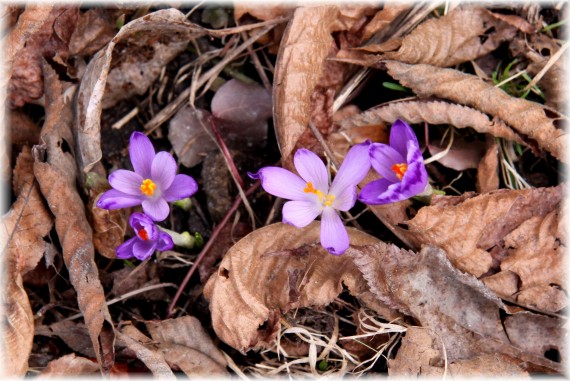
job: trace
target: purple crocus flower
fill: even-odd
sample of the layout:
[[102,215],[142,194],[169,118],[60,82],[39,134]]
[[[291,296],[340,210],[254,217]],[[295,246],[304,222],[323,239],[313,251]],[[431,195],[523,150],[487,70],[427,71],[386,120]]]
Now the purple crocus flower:
[[131,136],[130,141],[129,152],[134,171],[118,169],[109,175],[109,182],[113,189],[109,190],[102,195],[97,203],[98,207],[105,209],[118,209],[141,205],[146,214],[156,221],[162,221],[168,216],[170,209],[167,202],[179,200],[190,196],[196,192],[198,188],[196,181],[190,176],[182,174],[176,174],[177,168],[176,161],[169,152],[160,152],[156,155],[153,145],[145,135],[139,132],[134,132]]
[[295,153],[294,160],[295,167],[300,176],[280,167],[265,167],[259,170],[257,174],[249,174],[251,178],[261,179],[263,189],[273,195],[290,200],[283,205],[283,222],[301,228],[306,226],[321,214],[321,231],[320,235],[321,245],[331,253],[337,255],[343,254],[350,244],[348,234],[337,211],[347,211],[353,207],[356,201],[356,186],[366,175],[370,168],[368,153],[369,142],[353,146],[348,153],[330,187],[327,169],[320,158],[310,150],[300,149]]
[[148,258],[153,254],[155,250],[161,251],[173,249],[174,244],[170,235],[159,230],[151,218],[144,214],[136,212],[129,217],[129,222],[136,235],[119,246],[116,250],[117,258],[122,259],[128,259],[134,256],[140,260],[144,260]]
[[407,199],[424,192],[428,183],[428,178],[421,151],[416,137],[410,126],[401,120],[396,120],[391,129],[389,145],[378,143],[371,144],[369,148],[370,160],[373,168],[383,177],[364,186],[359,196],[359,200],[367,204],[376,205],[390,203]]

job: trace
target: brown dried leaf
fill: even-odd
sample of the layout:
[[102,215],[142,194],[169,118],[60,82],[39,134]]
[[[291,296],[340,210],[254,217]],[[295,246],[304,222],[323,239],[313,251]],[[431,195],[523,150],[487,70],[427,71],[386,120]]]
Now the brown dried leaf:
[[412,64],[422,63],[442,67],[450,67],[483,56],[497,48],[502,42],[513,38],[517,29],[494,17],[492,13],[482,7],[460,7],[437,19],[430,19],[419,25],[408,35],[401,40],[401,44],[396,51],[389,51],[395,48],[390,40],[383,44],[366,46],[360,49],[372,53],[382,53],[374,59],[390,59]]
[[195,109],[188,106],[183,106],[174,116],[169,123],[168,138],[172,145],[180,163],[187,167],[192,167],[198,164],[202,161],[209,151],[215,150],[217,146],[211,135],[212,133],[210,123],[211,116],[209,112],[201,109]]
[[498,146],[493,137],[487,137],[486,142],[486,151],[477,168],[477,175],[476,188],[478,193],[485,193],[497,190],[499,189],[498,160]]
[[237,1],[233,3],[234,9],[234,19],[239,20],[248,14],[259,20],[266,21],[275,19],[281,17],[290,16],[293,12],[296,5],[292,2],[284,2],[281,4],[275,2],[270,6],[260,4],[256,4],[245,2]]
[[117,20],[122,14],[131,13],[126,10],[118,9],[112,9],[96,7],[80,14],[76,29],[72,35],[69,44],[69,49],[70,55],[85,56],[93,55],[107,44],[118,32],[117,25]]
[[[102,107],[110,107],[110,88],[106,93],[106,86],[109,81],[114,86],[122,83],[126,88],[119,87],[112,90],[125,95],[140,91],[150,85],[165,64],[176,55],[167,48],[172,44],[177,50],[187,45],[189,39],[205,34],[205,30],[191,23],[187,22],[184,14],[173,8],[154,12],[124,25],[104,50],[100,50],[91,60],[79,86],[76,107],[76,131],[77,156],[81,183],[85,182],[83,178],[102,157],[101,149],[100,124]],[[116,67],[110,71],[112,55],[114,48],[118,43],[128,50],[121,53],[122,60],[115,62]],[[152,56],[146,58],[141,55],[151,37],[154,42]],[[142,76],[139,70],[129,71],[129,67],[133,66],[130,60],[135,57],[141,64]],[[157,61],[162,63],[160,67],[156,66]],[[163,39],[169,42],[163,44]]]
[[[135,268],[125,266],[121,269],[111,273],[113,280],[113,286],[110,294],[116,297],[118,297],[133,291],[149,286],[160,284],[160,278],[158,272],[158,265],[154,262],[144,262]],[[141,294],[133,296],[132,299],[136,299],[150,301],[163,301],[167,299],[168,295],[162,287],[158,289],[151,290]]]
[[492,120],[484,113],[472,108],[453,103],[429,100],[409,100],[407,101],[398,101],[375,107],[364,112],[345,119],[340,122],[341,130],[363,126],[384,123],[394,123],[396,119],[402,119],[412,124],[425,122],[436,125],[443,124],[450,124],[457,128],[465,128],[470,127],[481,133],[486,133],[523,144],[521,137],[501,120],[497,118]]
[[[342,290],[344,284],[354,296],[367,292],[364,282],[348,256],[333,256],[320,246],[320,222],[314,222],[303,230],[286,224],[277,223],[254,231],[235,244],[226,254],[219,267],[218,272],[209,279],[203,293],[210,302],[213,327],[219,338],[233,347],[243,352],[253,348],[262,348],[275,338],[275,329],[279,315],[291,309],[310,306],[323,306],[329,304]],[[352,246],[376,243],[377,239],[355,229],[348,228]],[[267,328],[259,328],[265,321]]]
[[418,95],[425,98],[435,96],[472,107],[482,112],[493,116],[502,120],[526,138],[534,139],[541,148],[549,152],[555,157],[563,162],[568,162],[564,154],[567,150],[564,130],[556,126],[560,121],[558,116],[554,116],[540,104],[511,96],[499,89],[475,76],[451,69],[444,69],[422,64],[416,65],[410,65],[392,61],[385,62],[389,74],[403,85],[410,88]]
[[417,245],[426,244],[442,248],[448,253],[450,261],[460,270],[479,277],[496,267],[491,251],[495,246],[503,248],[503,240],[525,221],[533,217],[539,217],[543,219],[545,215],[558,207],[562,197],[562,186],[552,188],[540,188],[516,191],[512,190],[501,190],[477,196],[460,202],[455,205],[443,204],[437,205],[437,199],[445,200],[447,196],[434,196],[434,201],[432,205],[421,208],[413,219],[407,222],[409,236],[415,241]]
[[287,162],[293,151],[298,140],[306,129],[310,120],[311,112],[311,96],[323,72],[323,64],[334,42],[331,34],[331,30],[339,14],[338,6],[326,6],[306,7],[296,9],[292,19],[288,25],[281,43],[276,65],[273,93],[274,107],[274,122],[283,162]]
[[[467,141],[463,136],[459,135],[460,136],[455,136],[452,144],[449,150],[444,156],[436,161],[446,167],[453,169],[457,171],[462,171],[471,168],[476,168],[485,152],[485,143],[479,140],[473,140]],[[427,146],[428,150],[432,156],[434,156],[441,152],[445,151],[449,142],[447,141],[434,140],[429,142]]]
[[[538,354],[523,347],[512,344],[501,323],[500,310],[505,308],[502,302],[476,278],[469,274],[464,273],[452,266],[444,251],[425,245],[421,252],[417,254],[381,242],[374,245],[348,249],[347,253],[361,271],[373,294],[381,300],[392,300],[395,307],[415,318],[425,328],[437,333],[444,346],[447,360],[451,362],[476,357],[484,353],[499,353],[518,359],[517,364],[522,367],[527,362],[556,371],[562,370],[560,364],[550,360],[542,353]],[[531,314],[526,322],[530,329],[540,332],[547,331],[540,327],[543,323],[541,315]],[[561,348],[561,337],[552,330],[540,341]],[[551,324],[561,330],[563,321],[557,318]],[[431,364],[443,363],[443,358],[432,359]]]
[[76,187],[77,181],[77,169],[73,154],[74,141],[71,130],[72,120],[71,104],[63,102],[63,86],[56,74],[48,65],[43,65],[46,88],[46,120],[42,129],[41,141],[45,144],[34,147],[34,172],[42,193],[46,199],[51,211],[55,216],[55,226],[63,251],[64,261],[69,272],[69,278],[77,294],[78,303],[86,322],[97,358],[103,372],[108,372],[114,361],[114,336],[113,325],[106,305],[104,292],[99,279],[98,268],[94,261],[94,252],[92,231],[86,217],[84,205]]
[[94,377],[100,375],[98,363],[83,357],[77,357],[73,352],[50,362],[44,370],[39,375],[40,378],[56,378],[60,379],[65,377],[82,376],[89,376]]
[[380,33],[384,28],[388,28],[399,16],[410,9],[410,5],[401,3],[402,4],[394,3],[385,3],[382,10],[378,11],[371,20],[367,23],[362,32],[362,41],[367,41],[371,37],[376,34]]
[[68,320],[65,320],[45,326],[41,325],[36,327],[35,335],[38,335],[50,337],[57,336],[70,348],[74,351],[82,354],[90,358],[94,358],[96,357],[91,340],[84,324]]
[[[36,100],[43,95],[43,84],[41,63],[42,57],[49,58],[60,64],[65,64],[68,56],[68,43],[77,21],[79,11],[78,6],[54,7],[39,29],[35,29],[34,33],[27,38],[22,47],[13,58],[9,87],[10,101],[12,107],[21,107],[26,103]],[[35,23],[36,12],[32,12],[33,20],[23,20],[22,24]],[[17,45],[21,44],[18,37],[14,37]],[[19,18],[29,16],[25,11]],[[21,32],[17,27],[15,33]],[[40,20],[44,19],[42,14]]]
[[221,376],[230,376],[226,369],[227,362],[221,351],[217,348],[208,334],[201,324],[199,320],[191,316],[185,316],[176,319],[172,319],[161,321],[154,321],[146,322],[146,326],[154,341],[158,342],[159,347],[162,349],[165,359],[169,364],[173,364],[180,368],[188,377]]
[[38,141],[40,134],[40,127],[33,122],[32,119],[21,111],[17,110],[10,110],[9,114],[10,136],[11,145],[27,145],[31,146],[38,143]]

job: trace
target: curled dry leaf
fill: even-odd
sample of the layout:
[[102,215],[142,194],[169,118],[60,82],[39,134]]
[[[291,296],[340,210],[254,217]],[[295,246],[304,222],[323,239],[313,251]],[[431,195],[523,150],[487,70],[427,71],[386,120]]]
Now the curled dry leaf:
[[401,40],[401,44],[395,45],[394,40],[389,40],[384,44],[366,46],[360,49],[366,52],[381,54],[368,58],[373,60],[388,59],[413,64],[422,63],[442,67],[448,67],[479,58],[494,50],[504,41],[512,39],[516,33],[516,28],[494,17],[492,13],[482,7],[461,7],[453,10],[446,15],[436,19],[430,19],[421,24],[408,35]]
[[174,116],[169,123],[168,138],[171,143],[180,163],[187,167],[192,167],[200,163],[209,152],[216,149],[216,144],[212,137],[213,132],[211,131],[210,120],[211,116],[209,112],[205,110],[192,108],[189,106],[183,106]]
[[[364,282],[348,255],[333,256],[319,245],[320,223],[314,222],[305,228],[301,229],[285,224],[276,223],[254,231],[235,244],[226,254],[217,271],[208,281],[203,292],[209,301],[213,327],[218,337],[231,346],[243,352],[250,349],[264,347],[274,340],[280,314],[292,309],[311,306],[323,306],[329,304],[342,290],[344,285],[356,296],[367,292]],[[378,240],[358,230],[349,228],[349,234],[352,245],[374,244]],[[266,329],[260,327],[266,322]]]
[[[41,97],[43,93],[43,84],[41,63],[42,57],[48,58],[64,66],[68,56],[68,43],[75,28],[79,12],[77,6],[56,7],[52,8],[48,6],[51,10],[49,15],[45,20],[42,12],[23,13],[20,18],[32,16],[32,20],[22,20],[13,31],[15,37],[10,37],[10,41],[21,47],[13,57],[12,67],[9,86],[10,101],[11,107],[20,107]],[[19,34],[23,31],[17,27],[37,22],[42,24],[40,28],[33,27],[25,31],[35,30],[22,43],[20,39],[26,34]],[[36,21],[38,14],[41,18]]]
[[[498,353],[517,359],[517,365],[524,369],[528,362],[555,371],[561,371],[560,364],[550,360],[546,356],[512,344],[501,322],[500,310],[505,308],[502,302],[481,282],[471,275],[462,272],[452,266],[444,251],[425,245],[419,254],[380,242],[374,245],[348,249],[347,254],[352,258],[366,280],[372,293],[380,300],[390,302],[392,306],[413,317],[425,328],[437,333],[444,345],[447,360],[451,362],[461,359],[470,359],[485,353],[493,354]],[[533,314],[526,323],[533,329],[547,334],[540,341],[561,348],[561,338],[554,329],[549,332],[539,327],[543,324],[541,315]],[[552,324],[561,329],[563,323],[561,319],[556,319]],[[435,359],[442,363],[444,358]]]
[[563,129],[557,127],[560,118],[537,103],[520,98],[512,97],[503,91],[475,76],[451,69],[444,69],[422,64],[416,65],[410,65],[394,61],[385,61],[389,74],[403,85],[410,88],[418,95],[425,98],[435,96],[472,107],[482,112],[501,119],[526,139],[535,140],[539,147],[549,152],[556,158],[563,162],[567,162],[565,155],[567,151],[566,134]]
[[89,376],[93,377],[100,375],[98,363],[83,357],[79,357],[72,353],[52,361],[51,361],[43,371],[39,375],[40,378],[56,378],[60,379],[65,377],[82,376]]
[[91,340],[83,323],[76,322],[69,320],[61,320],[63,321],[56,322],[47,326],[41,325],[37,325],[35,335],[39,335],[49,337],[55,336],[60,338],[65,344],[75,352],[82,354],[90,358],[94,358],[96,357]]
[[331,30],[339,14],[338,6],[326,6],[306,7],[296,9],[292,19],[288,25],[281,43],[276,65],[273,93],[274,105],[274,121],[277,138],[284,163],[288,162],[298,140],[306,129],[310,120],[311,112],[311,96],[322,74],[323,64],[334,42],[331,34]]
[[410,9],[410,5],[402,3],[385,3],[382,9],[377,12],[365,26],[362,32],[362,41],[366,41],[373,36],[376,35],[380,36],[384,30],[389,28],[395,20]]
[[[119,93],[132,95],[136,91],[141,91],[142,87],[138,88],[134,85],[144,84],[148,87],[159,73],[165,63],[174,57],[173,52],[166,48],[172,43],[176,50],[187,44],[189,39],[205,34],[205,30],[193,24],[186,21],[184,14],[175,9],[166,9],[152,13],[126,24],[109,43],[105,49],[98,52],[90,61],[79,87],[76,102],[76,129],[75,129],[80,180],[84,183],[84,176],[102,157],[101,149],[100,124],[101,112],[104,105],[110,107],[108,93],[104,98],[108,77],[113,78],[126,74],[125,81],[114,82],[113,86],[121,83],[129,88],[127,92],[123,87],[115,88]],[[141,68],[142,72],[149,71],[141,77],[140,71],[132,72],[136,77],[126,75],[128,71],[123,71],[131,56],[135,56],[147,66]],[[121,54],[121,58],[110,75],[111,61],[114,49],[117,44],[123,44],[125,48],[132,46],[132,50],[128,49]],[[144,49],[136,43],[147,43],[152,36],[154,42],[153,53],[150,60],[139,55]],[[162,62],[160,67],[156,66],[156,62]],[[160,43],[163,39],[169,43],[164,44]],[[115,97],[114,103],[119,99]]]
[[167,362],[176,366],[182,370],[188,377],[221,376],[230,376],[226,369],[227,362],[223,354],[216,346],[206,331],[201,325],[199,320],[191,316],[185,316],[176,319],[172,319],[161,321],[154,321],[146,322],[146,326],[154,340],[162,351]]
[[501,120],[497,118],[491,120],[488,115],[473,108],[454,103],[430,100],[415,100],[398,101],[375,107],[364,112],[344,119],[340,122],[341,130],[363,126],[378,124],[383,122],[392,123],[401,118],[411,124],[418,124],[424,122],[435,125],[444,124],[450,124],[457,128],[465,128],[470,127],[480,133],[486,133],[498,137],[524,144],[520,136]]
[[69,278],[76,292],[79,307],[83,314],[99,364],[105,373],[110,369],[114,361],[114,335],[113,326],[105,300],[104,292],[99,279],[98,268],[94,261],[94,249],[92,239],[92,231],[86,217],[85,207],[76,187],[77,181],[77,169],[73,153],[74,140],[71,132],[72,118],[71,104],[63,103],[63,86],[54,70],[46,64],[43,68],[46,87],[46,120],[42,129],[41,141],[46,143],[34,147],[34,173],[55,220],[56,231],[63,250],[63,258],[69,273]]
[[28,147],[24,147],[17,160],[14,172],[14,193],[19,196],[7,214],[2,219],[2,231],[0,235],[1,241],[5,243],[3,253],[5,296],[3,302],[3,317],[2,322],[5,328],[1,349],[2,361],[2,373],[8,377],[21,377],[25,375],[28,368],[28,357],[31,352],[34,333],[34,324],[32,311],[28,297],[23,285],[22,275],[34,269],[46,250],[46,244],[42,238],[49,233],[53,224],[53,218],[45,206],[37,184],[34,179],[33,172],[33,163],[31,153]]
[[498,145],[493,137],[488,136],[486,139],[486,150],[477,167],[477,173],[476,188],[478,193],[485,193],[497,190],[499,189],[499,182],[498,167],[499,163],[498,154]]
[[70,55],[84,56],[93,55],[107,44],[118,32],[117,25],[117,19],[123,14],[132,13],[125,9],[112,9],[96,7],[80,14],[77,27],[71,37],[69,44],[69,49]]

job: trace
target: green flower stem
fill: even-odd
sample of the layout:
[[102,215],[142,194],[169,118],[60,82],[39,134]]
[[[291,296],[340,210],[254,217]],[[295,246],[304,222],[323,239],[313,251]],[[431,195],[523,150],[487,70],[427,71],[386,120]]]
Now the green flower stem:
[[174,244],[177,246],[186,248],[191,249],[195,247],[196,239],[188,232],[179,233],[159,226],[159,229],[166,233],[170,235],[172,239]]

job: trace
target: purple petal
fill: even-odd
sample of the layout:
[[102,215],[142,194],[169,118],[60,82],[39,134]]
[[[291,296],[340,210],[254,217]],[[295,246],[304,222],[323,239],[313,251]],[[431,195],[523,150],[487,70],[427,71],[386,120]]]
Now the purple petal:
[[159,233],[159,237],[158,237],[156,250],[161,251],[169,250],[173,248],[174,244],[172,239],[170,235],[164,232],[160,231]]
[[100,208],[113,210],[118,209],[132,207],[141,204],[143,200],[143,196],[136,196],[130,195],[114,189],[111,189],[102,194],[97,202],[97,206]]
[[275,196],[290,200],[305,201],[310,201],[312,193],[305,193],[306,182],[304,181],[298,176],[289,171],[279,167],[264,167],[255,174],[249,174],[250,177],[261,180],[261,184],[265,191]]
[[134,244],[137,239],[136,237],[135,237],[128,240],[116,248],[116,252],[117,258],[122,259],[128,259],[134,256],[133,249]]
[[[351,188],[355,186],[364,179],[370,168],[370,164],[369,149],[370,143],[369,141],[356,145],[349,150],[332,183],[329,193],[333,194],[337,198],[339,198],[341,193],[345,193],[347,188]],[[344,195],[343,199],[349,200]],[[351,194],[353,191],[349,191]]]
[[314,188],[326,194],[328,193],[329,186],[328,179],[328,172],[322,160],[314,153],[306,149],[298,149],[294,156],[294,163],[295,167],[302,179],[306,182],[311,182]]
[[349,239],[347,231],[336,211],[330,207],[325,207],[322,214],[321,221],[321,231],[320,233],[321,245],[328,250],[331,254],[340,255],[345,252],[349,245]]
[[136,173],[143,177],[143,179],[151,178],[151,167],[155,154],[154,148],[148,137],[142,133],[134,131],[130,138],[130,142],[129,151],[131,162]]
[[195,180],[191,177],[187,175],[183,174],[177,174],[169,188],[163,191],[163,197],[169,202],[179,200],[188,197],[192,196],[198,189],[198,185]]
[[155,199],[147,199],[142,202],[143,211],[150,217],[155,221],[161,221],[165,220],[168,215],[170,211],[169,205],[164,198],[160,197]]
[[137,196],[142,195],[140,187],[142,183],[143,179],[140,175],[134,172],[126,170],[120,169],[115,171],[110,174],[108,179],[111,186],[115,189],[124,193]]
[[391,128],[390,135],[390,146],[393,148],[404,157],[408,156],[407,155],[408,149],[408,144],[410,141],[415,143],[415,144],[419,149],[419,144],[416,136],[412,128],[408,124],[398,118],[394,123]]
[[370,145],[369,151],[370,159],[372,166],[382,177],[394,182],[398,182],[400,181],[392,169],[393,164],[407,163],[405,156],[400,155],[395,149],[385,144],[379,143],[374,143]]
[[399,182],[394,183],[384,178],[379,179],[369,183],[363,187],[358,197],[361,202],[372,205],[384,204],[391,201],[379,202],[381,197],[385,197],[381,200],[386,200],[385,194],[388,194],[388,197],[392,195],[396,187],[399,188],[400,184]]
[[145,241],[139,239],[134,243],[133,248],[133,253],[136,258],[140,260],[145,260],[150,257],[154,253],[156,246],[156,241],[149,240]]
[[311,223],[321,213],[322,207],[320,204],[309,201],[289,201],[284,204],[282,213],[283,215],[283,222],[300,228],[304,227]]
[[428,177],[427,172],[420,152],[419,159],[415,159],[410,163],[401,183],[401,191],[405,198],[409,198],[419,194],[423,192],[426,188],[428,184]]
[[153,241],[158,239],[159,233],[158,229],[151,218],[142,213],[136,212],[131,215],[129,219],[129,223],[134,230],[137,234],[142,228],[147,232],[149,240],[153,240]]
[[151,179],[156,183],[161,190],[168,189],[171,185],[175,177],[177,169],[177,165],[175,160],[171,154],[167,152],[162,151],[157,154],[152,162],[151,171]]
[[332,204],[332,207],[337,210],[343,211],[347,211],[351,209],[354,205],[357,199],[357,195],[356,186],[350,186],[343,189],[340,193],[335,195],[335,198]]

